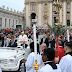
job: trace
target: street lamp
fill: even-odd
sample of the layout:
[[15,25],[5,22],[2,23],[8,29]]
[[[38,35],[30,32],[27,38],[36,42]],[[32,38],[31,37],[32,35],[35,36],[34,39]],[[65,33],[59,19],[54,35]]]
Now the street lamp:
[[56,8],[56,11],[58,15],[56,18],[57,23],[55,23],[55,25],[59,25],[59,21],[60,17],[59,18],[60,10],[62,7],[62,5],[59,0],[56,1],[58,2],[53,2],[53,4]]

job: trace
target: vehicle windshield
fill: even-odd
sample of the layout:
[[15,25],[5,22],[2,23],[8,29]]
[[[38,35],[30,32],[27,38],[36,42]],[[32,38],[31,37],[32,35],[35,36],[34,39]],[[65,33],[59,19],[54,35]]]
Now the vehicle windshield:
[[20,49],[22,48],[12,47],[0,47],[0,49],[4,49],[13,50]]

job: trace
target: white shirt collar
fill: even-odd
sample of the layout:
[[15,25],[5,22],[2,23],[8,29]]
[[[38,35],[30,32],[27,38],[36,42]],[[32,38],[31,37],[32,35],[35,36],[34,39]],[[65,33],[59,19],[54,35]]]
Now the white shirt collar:
[[53,62],[54,61],[47,61],[43,63]]

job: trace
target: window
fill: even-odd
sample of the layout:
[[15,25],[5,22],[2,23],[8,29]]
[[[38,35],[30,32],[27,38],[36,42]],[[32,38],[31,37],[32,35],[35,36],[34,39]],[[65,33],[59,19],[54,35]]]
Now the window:
[[54,17],[54,23],[56,23],[56,17]]
[[67,20],[67,26],[70,26],[70,20]]
[[0,18],[0,26],[2,26],[2,18]]
[[54,13],[57,14],[57,12]]
[[35,4],[32,4],[32,11],[35,11]]
[[9,18],[9,28],[10,26],[10,22],[11,20]]
[[70,12],[67,12],[67,14],[70,14]]
[[5,18],[5,28],[6,26],[7,18],[6,20]]
[[70,3],[68,1],[67,5],[67,9],[71,8],[70,7]]

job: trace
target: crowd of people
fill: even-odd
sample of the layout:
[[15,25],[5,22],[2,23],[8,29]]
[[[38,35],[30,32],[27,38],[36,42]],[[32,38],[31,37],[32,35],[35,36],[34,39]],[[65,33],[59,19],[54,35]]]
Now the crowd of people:
[[[63,34],[59,35],[58,40],[58,45],[56,48],[56,41],[57,41],[55,36],[52,33],[51,35],[49,30],[44,30],[44,31],[40,29],[38,30],[37,28],[36,33],[36,37],[38,41],[37,44],[37,58],[38,64],[42,65],[39,68],[38,72],[72,72],[72,32],[70,32],[70,41],[68,42],[66,33],[62,35]],[[35,59],[34,46],[34,39],[33,30],[31,29],[1,29],[0,31],[0,35],[1,47],[12,47],[23,46],[21,47],[26,48],[25,59],[24,58],[21,62],[21,65],[23,62],[25,67],[24,68],[25,72],[36,72],[34,68],[34,67],[31,66],[35,63]],[[18,71],[19,72],[21,72],[20,67]],[[31,48],[27,49],[28,45]],[[39,36],[42,35],[42,36],[40,39]]]
[[[29,39],[33,39],[33,30],[30,28],[25,29],[27,28],[24,29],[22,28],[18,29],[19,28],[14,29],[10,29],[6,28],[8,29],[0,29],[0,46],[3,47],[15,47],[20,43],[19,37],[20,39],[23,33],[24,35],[23,34],[24,37],[22,38],[26,38],[25,41],[27,38],[27,41],[24,42],[27,42],[28,40]],[[38,40],[38,35],[39,35],[43,34],[43,30],[39,29],[40,30],[37,30],[36,36]],[[12,43],[17,43],[17,45],[16,44],[11,46],[12,45],[9,45]],[[47,30],[44,31],[47,32]],[[10,44],[9,44],[9,43],[10,43]]]

